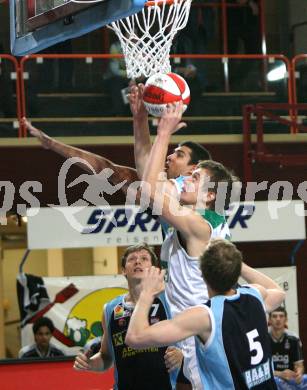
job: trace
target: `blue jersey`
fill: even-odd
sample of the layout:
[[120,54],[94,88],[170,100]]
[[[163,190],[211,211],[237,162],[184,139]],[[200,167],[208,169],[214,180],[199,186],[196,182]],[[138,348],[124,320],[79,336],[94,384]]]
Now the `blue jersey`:
[[[165,365],[164,356],[167,347],[153,347],[135,350],[125,344],[125,338],[134,306],[125,304],[125,295],[121,295],[105,305],[104,312],[105,320],[108,331],[108,344],[109,350],[113,358],[115,383],[114,389],[119,390],[155,390],[159,389],[168,390],[175,388],[176,379],[178,371],[175,370],[172,374],[168,373]],[[149,323],[153,324],[159,321],[170,318],[170,313],[163,292],[154,301],[151,309],[149,313]]]
[[212,323],[212,332],[205,345],[199,338],[195,338],[196,342],[196,351],[203,388],[207,390],[246,390],[250,389],[257,390],[273,390],[277,389],[274,379],[269,337],[266,318],[261,294],[256,289],[248,287],[239,287],[235,295],[229,296],[216,296],[206,303]]

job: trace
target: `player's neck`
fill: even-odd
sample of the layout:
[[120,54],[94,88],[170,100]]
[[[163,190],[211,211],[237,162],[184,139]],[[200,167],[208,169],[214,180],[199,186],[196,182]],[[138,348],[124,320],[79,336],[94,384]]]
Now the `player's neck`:
[[231,289],[223,293],[218,292],[214,290],[208,285],[207,284],[209,298],[212,298],[219,295],[227,296],[231,296],[236,294],[236,290],[235,289]]
[[281,339],[283,336],[285,332],[286,331],[282,328],[283,329],[273,329],[272,327],[271,332],[271,334],[273,338],[277,341]]
[[127,304],[130,304],[135,305],[139,298],[141,290],[141,283],[129,283],[129,292],[126,297],[125,300]]

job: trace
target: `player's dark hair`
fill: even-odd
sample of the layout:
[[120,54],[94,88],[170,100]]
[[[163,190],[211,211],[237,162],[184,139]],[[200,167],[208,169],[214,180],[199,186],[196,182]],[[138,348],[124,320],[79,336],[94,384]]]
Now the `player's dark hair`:
[[191,151],[191,154],[189,163],[192,164],[198,164],[200,161],[205,160],[211,160],[211,155],[209,151],[204,147],[198,143],[191,141],[184,141],[180,143],[179,142],[178,146],[184,146],[188,147]]
[[[219,209],[215,211],[222,213],[224,209],[228,208],[230,203],[233,183],[239,179],[228,169],[222,164],[218,162],[212,160],[202,161],[196,166],[199,168],[208,170],[210,177],[210,183],[215,184],[207,189],[217,194],[219,190],[225,192],[223,199],[224,200],[223,205],[217,205]],[[216,201],[217,195],[214,200],[209,204],[209,209],[214,209]],[[204,184],[208,186],[208,183]]]
[[150,254],[151,258],[152,265],[157,266],[158,266],[158,259],[154,251],[148,244],[144,243],[140,244],[128,247],[124,253],[121,259],[121,264],[122,268],[125,268],[126,263],[128,255],[134,252],[138,252],[142,250],[145,250]]
[[33,330],[34,335],[38,332],[41,327],[45,326],[49,329],[51,333],[53,333],[55,328],[53,323],[52,320],[46,317],[40,317],[34,322],[32,330]]
[[200,258],[200,266],[203,277],[205,281],[215,292],[223,294],[232,288],[237,282],[241,272],[242,262],[242,253],[238,250],[234,244],[229,241],[221,239],[212,239],[210,242],[205,252]]
[[287,312],[285,308],[286,307],[280,306],[270,312],[269,315],[270,318],[274,312],[282,312],[284,313],[286,318],[287,318],[288,314],[287,316]]

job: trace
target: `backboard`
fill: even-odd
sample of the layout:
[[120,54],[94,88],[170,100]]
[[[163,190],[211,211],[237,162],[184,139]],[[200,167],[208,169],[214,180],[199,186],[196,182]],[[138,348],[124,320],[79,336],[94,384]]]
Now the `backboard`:
[[13,55],[21,56],[38,52],[59,42],[78,37],[112,22],[126,17],[140,11],[144,6],[146,0],[103,0],[98,2],[94,2],[90,0],[85,0],[81,3],[77,3],[71,0],[10,0],[11,51]]

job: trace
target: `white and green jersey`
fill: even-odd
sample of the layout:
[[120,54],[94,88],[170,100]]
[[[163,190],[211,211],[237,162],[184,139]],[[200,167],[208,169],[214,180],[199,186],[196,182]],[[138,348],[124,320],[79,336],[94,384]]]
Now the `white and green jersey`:
[[229,227],[226,220],[225,216],[219,214],[213,210],[198,210],[198,213],[203,216],[203,218],[207,221],[211,228],[211,238],[220,238],[230,240],[231,237]]
[[[167,236],[161,247],[161,258],[162,266],[168,269],[168,280],[166,286],[166,295],[170,305],[172,314],[174,315],[189,307],[205,303],[208,299],[207,287],[202,277],[199,265],[199,261],[198,257],[193,257],[189,256],[179,242],[178,236],[175,230],[169,229]],[[230,234],[229,229],[225,217],[211,210],[203,210],[199,212],[211,227],[211,238],[219,238],[230,239]]]

